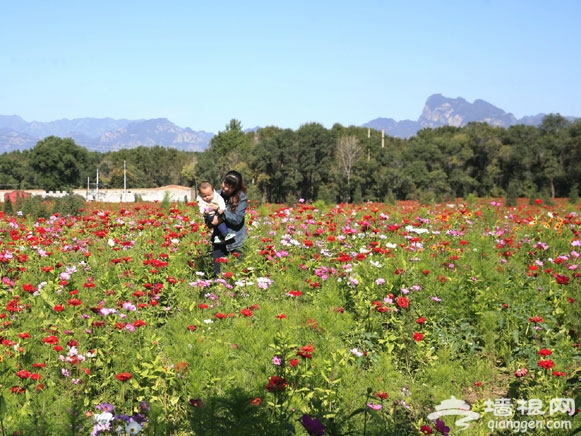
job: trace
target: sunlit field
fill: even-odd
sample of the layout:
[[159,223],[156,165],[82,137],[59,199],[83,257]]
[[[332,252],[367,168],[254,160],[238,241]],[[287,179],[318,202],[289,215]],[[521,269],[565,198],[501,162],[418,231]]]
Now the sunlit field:
[[223,259],[221,276],[211,277],[210,237],[194,203],[159,203],[91,204],[77,217],[55,215],[35,221],[16,212],[13,217],[0,214],[0,393],[0,435],[99,435],[128,434],[161,435],[435,435],[579,434],[581,297],[581,208],[559,199],[552,205],[521,200],[518,207],[506,207],[500,199],[425,206],[414,202],[326,206],[322,204],[252,205],[247,212],[248,236],[245,257]]

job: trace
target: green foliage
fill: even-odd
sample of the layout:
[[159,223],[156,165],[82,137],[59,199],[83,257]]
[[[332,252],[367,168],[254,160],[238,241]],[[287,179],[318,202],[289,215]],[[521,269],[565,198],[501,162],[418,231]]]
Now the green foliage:
[[[4,217],[0,223],[5,232],[0,299],[6,315],[2,329],[4,346],[0,367],[4,388],[0,395],[0,423],[3,434],[91,434],[103,402],[112,406],[116,415],[147,414],[142,435],[246,435],[283,434],[308,435],[298,420],[305,414],[325,425],[325,435],[418,435],[424,425],[436,434],[430,413],[451,395],[466,400],[472,409],[484,414],[484,401],[500,398],[527,399],[575,398],[579,396],[577,342],[579,312],[569,231],[577,232],[579,226],[565,201],[506,209],[495,202],[475,200],[471,205],[406,205],[305,203],[281,208],[263,203],[257,210],[250,207],[246,258],[235,262],[230,256],[219,279],[207,278],[211,269],[208,239],[194,207],[180,202],[166,211],[162,202],[114,207],[91,203],[83,216],[54,217],[36,221],[29,215]],[[490,435],[485,414],[481,420],[470,422],[470,435]],[[557,376],[537,364],[545,358],[552,360]],[[580,419],[564,414],[577,429]],[[519,378],[513,373],[527,367],[527,375]],[[451,429],[455,418],[441,417]],[[551,265],[550,272],[531,265]],[[567,233],[561,220],[569,215]],[[567,254],[568,262],[552,261]]]
[[518,192],[517,183],[513,181],[511,181],[508,186],[506,194],[505,203],[506,207],[513,207],[517,205],[518,201]]
[[463,127],[444,126],[434,129],[424,129],[409,139],[383,137],[377,130],[336,124],[330,130],[316,123],[306,123],[296,130],[268,126],[255,132],[244,133],[241,122],[234,119],[212,139],[209,147],[204,152],[187,152],[158,146],[148,147],[143,146],[104,153],[88,152],[68,138],[49,137],[40,142],[31,150],[0,154],[0,187],[7,189],[41,188],[53,191],[84,187],[88,180],[94,186],[94,174],[99,170],[99,188],[154,188],[173,184],[191,186],[206,178],[217,185],[226,171],[235,169],[241,172],[254,199],[272,203],[293,203],[293,199],[303,198],[310,201],[322,198],[327,202],[366,201],[382,202],[391,194],[395,200],[427,199],[425,192],[432,191],[435,202],[450,201],[472,194],[478,197],[505,197],[511,181],[518,181],[518,195],[527,196],[530,202],[545,189],[550,199],[568,197],[574,184],[581,184],[581,172],[578,163],[581,159],[581,121],[571,122],[557,114],[546,116],[541,127],[517,125],[505,129],[482,123],[470,123]]
[[85,200],[82,196],[75,194],[68,194],[68,195],[54,199],[53,209],[52,212],[65,216],[69,215],[76,216],[80,215],[85,206]]
[[552,198],[550,195],[549,191],[545,188],[540,191],[539,196],[543,203],[547,205],[554,205],[554,203]]
[[77,145],[71,138],[62,139],[54,136],[50,136],[38,142],[30,151],[30,166],[35,175],[37,185],[48,191],[56,191],[67,190],[82,186],[86,178],[89,155],[86,149]]
[[[31,196],[26,198],[22,201],[21,210],[24,216],[28,216],[33,219],[44,218],[48,218],[51,214],[51,209],[49,206],[49,202],[45,200],[39,196]],[[82,202],[84,206],[84,200],[81,196]]]
[[164,196],[160,204],[163,211],[167,213],[169,209],[170,205],[170,196],[169,192],[165,191]]
[[568,198],[569,198],[569,202],[574,205],[575,203],[576,205],[579,199],[579,193],[578,186],[579,185],[575,184],[571,187]]
[[253,146],[251,136],[245,134],[242,129],[242,123],[238,120],[232,119],[225,129],[212,138],[210,145],[207,149],[199,155],[194,172],[197,181],[206,180],[210,181],[217,186],[228,170],[239,170],[247,180],[247,175],[243,169],[251,157],[251,153]]
[[10,198],[6,198],[6,201],[5,199],[3,210],[6,215],[12,215],[14,212],[14,210],[11,199]]

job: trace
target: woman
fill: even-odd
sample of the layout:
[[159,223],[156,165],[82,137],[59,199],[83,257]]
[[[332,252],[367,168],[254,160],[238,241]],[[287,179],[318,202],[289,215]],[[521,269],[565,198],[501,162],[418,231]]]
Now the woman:
[[239,259],[242,255],[242,250],[244,241],[246,237],[245,216],[248,198],[246,194],[246,187],[243,181],[242,175],[237,171],[232,170],[225,175],[221,184],[221,190],[216,191],[224,198],[226,206],[225,210],[220,210],[216,204],[212,208],[217,212],[212,223],[215,227],[221,220],[225,223],[229,231],[235,234],[234,242],[228,243],[215,243],[216,235],[212,234],[212,251],[215,276],[218,276],[220,272],[220,263],[218,259],[227,257],[230,253]]

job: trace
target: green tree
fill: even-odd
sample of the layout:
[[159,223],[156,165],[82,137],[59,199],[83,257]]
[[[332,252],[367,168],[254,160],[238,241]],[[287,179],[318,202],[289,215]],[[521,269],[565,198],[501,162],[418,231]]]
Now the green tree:
[[214,183],[218,183],[226,172],[233,169],[240,170],[243,176],[247,176],[243,170],[245,163],[249,161],[253,145],[251,137],[254,135],[246,135],[242,129],[242,123],[238,120],[232,119],[225,129],[212,138],[210,145],[207,150],[201,153],[195,168],[196,179],[213,181]]
[[32,148],[30,154],[30,166],[35,175],[36,184],[47,191],[69,190],[83,186],[84,178],[87,173],[87,164],[89,160],[89,155],[86,149],[76,144],[72,138],[61,138],[54,136],[50,136],[40,141]]
[[316,200],[318,197],[318,189],[321,184],[325,184],[329,182],[332,169],[332,164],[334,164],[334,153],[336,145],[336,140],[332,134],[319,123],[309,123],[301,126],[297,131],[297,137],[298,169],[300,176],[300,196],[306,200]]
[[291,129],[282,130],[277,128],[267,127],[258,131],[259,141],[255,148],[253,166],[254,170],[259,173],[257,184],[267,202],[276,203],[281,203],[289,201],[291,196],[297,197],[298,179],[298,165],[296,135]]

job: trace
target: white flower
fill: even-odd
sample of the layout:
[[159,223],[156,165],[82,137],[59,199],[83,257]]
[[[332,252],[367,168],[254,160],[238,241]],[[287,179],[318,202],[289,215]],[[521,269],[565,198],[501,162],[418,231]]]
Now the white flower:
[[125,427],[125,431],[130,435],[137,435],[142,430],[142,426],[138,423],[134,421],[130,421]]
[[113,420],[113,414],[109,412],[103,412],[103,413],[95,415],[94,414],[94,419],[97,424],[100,425],[106,425],[111,421]]

